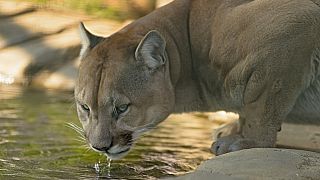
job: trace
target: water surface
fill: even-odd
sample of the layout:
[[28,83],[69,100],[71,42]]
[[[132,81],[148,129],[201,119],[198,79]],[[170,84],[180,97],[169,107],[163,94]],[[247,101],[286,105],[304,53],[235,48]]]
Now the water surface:
[[188,115],[174,116],[170,117],[156,129],[147,134],[137,142],[133,149],[124,159],[112,161],[110,169],[108,166],[108,161],[106,157],[86,148],[85,143],[79,141],[77,133],[65,125],[70,122],[80,125],[77,118],[72,93],[60,93],[49,91],[42,91],[9,86],[0,85],[0,179],[110,179],[152,179],[183,174],[191,171],[197,167],[202,161],[212,157],[209,151],[211,135],[212,129],[218,125],[203,118]]

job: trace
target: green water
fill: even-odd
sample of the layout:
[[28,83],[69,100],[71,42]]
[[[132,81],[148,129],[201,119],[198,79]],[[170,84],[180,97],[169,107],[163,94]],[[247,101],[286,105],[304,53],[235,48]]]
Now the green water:
[[70,122],[80,125],[77,118],[75,107],[73,103],[73,95],[70,93],[59,93],[48,91],[43,91],[0,85],[0,179],[110,179],[152,179],[182,174],[191,171],[204,160],[212,156],[209,152],[211,130],[214,125],[210,122],[206,120],[198,120],[191,118],[170,118],[163,123],[158,128],[147,134],[137,142],[134,148],[124,159],[112,161],[110,169],[108,166],[108,161],[106,157],[86,148],[85,143],[80,142],[76,132],[65,125]]

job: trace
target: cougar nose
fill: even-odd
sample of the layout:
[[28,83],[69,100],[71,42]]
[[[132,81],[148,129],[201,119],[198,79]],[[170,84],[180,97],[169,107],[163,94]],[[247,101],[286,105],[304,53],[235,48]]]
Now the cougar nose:
[[92,146],[92,148],[98,151],[102,151],[107,152],[107,150],[111,147],[102,147],[100,148]]
[[111,142],[109,146],[107,147],[96,147],[92,145],[91,147],[95,150],[100,151],[106,152],[111,148],[113,143]]

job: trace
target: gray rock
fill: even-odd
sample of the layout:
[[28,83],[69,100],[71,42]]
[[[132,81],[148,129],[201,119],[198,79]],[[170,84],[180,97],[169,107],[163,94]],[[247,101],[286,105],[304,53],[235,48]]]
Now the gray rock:
[[200,171],[200,170],[192,173],[186,174],[188,175],[183,175],[178,177],[172,178],[166,178],[169,180],[212,180],[236,180],[240,178],[229,177],[231,176],[221,174],[213,173],[212,173],[208,171]]
[[265,148],[257,148],[253,149],[249,149],[225,154],[211,159],[203,163],[192,173],[172,179],[195,179],[199,180],[206,179],[241,179],[245,180],[249,179],[266,180],[282,179],[286,180],[299,179],[320,180],[320,154],[315,152],[287,149]]

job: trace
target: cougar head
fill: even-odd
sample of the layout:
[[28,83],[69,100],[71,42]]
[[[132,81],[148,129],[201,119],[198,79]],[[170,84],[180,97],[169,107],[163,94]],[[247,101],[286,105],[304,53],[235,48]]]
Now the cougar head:
[[172,112],[174,104],[174,90],[170,79],[168,59],[166,53],[166,41],[160,33],[154,30],[148,32],[140,35],[129,31],[121,31],[106,38],[94,35],[88,31],[82,23],[80,25],[80,33],[82,41],[82,48],[80,54],[81,62],[78,77],[75,88],[75,96],[78,116],[82,125],[86,139],[92,149],[105,154],[112,159],[117,159],[122,157],[128,153],[136,139],[143,133],[153,128],[162,121]]

